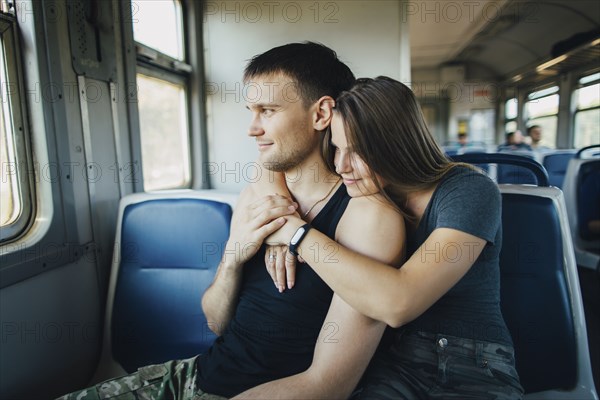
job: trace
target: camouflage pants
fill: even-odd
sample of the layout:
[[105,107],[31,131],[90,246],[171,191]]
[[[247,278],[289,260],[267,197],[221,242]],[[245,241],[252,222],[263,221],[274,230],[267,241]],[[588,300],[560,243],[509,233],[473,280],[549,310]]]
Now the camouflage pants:
[[197,370],[196,363],[198,356],[184,360],[170,361],[163,364],[152,365],[140,368],[137,372],[122,377],[109,380],[86,389],[62,396],[58,400],[99,400],[103,399],[124,400],[164,400],[168,399],[189,400],[221,400],[226,398],[205,393],[196,386],[196,378]]
[[522,399],[523,392],[515,366],[513,347],[482,341],[462,338],[446,335],[421,332],[405,333],[384,351],[378,352],[372,361],[360,385],[351,398],[356,399]]

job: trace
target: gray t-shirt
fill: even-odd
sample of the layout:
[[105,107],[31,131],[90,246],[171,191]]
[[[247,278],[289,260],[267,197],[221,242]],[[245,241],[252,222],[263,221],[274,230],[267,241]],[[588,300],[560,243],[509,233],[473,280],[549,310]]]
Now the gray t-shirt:
[[481,254],[463,278],[422,315],[408,324],[404,328],[412,331],[416,330],[512,345],[511,337],[501,314],[500,301],[499,257],[502,241],[501,198],[497,185],[486,176],[466,167],[458,166],[449,171],[436,188],[415,233],[409,237],[408,244],[409,255],[418,250],[424,260],[444,257],[451,261],[471,256],[474,247],[462,252],[458,246],[450,244],[440,249],[438,244],[431,248],[419,248],[436,228],[452,228],[486,240],[486,244]]

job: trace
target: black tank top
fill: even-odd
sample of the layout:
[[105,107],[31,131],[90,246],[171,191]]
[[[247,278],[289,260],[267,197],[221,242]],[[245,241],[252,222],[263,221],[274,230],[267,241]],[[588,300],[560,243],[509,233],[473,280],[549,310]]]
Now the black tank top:
[[[257,254],[245,265],[238,304],[233,317],[224,334],[217,339],[208,351],[199,358],[198,386],[205,392],[228,397],[232,397],[248,389],[263,383],[305,371],[311,364],[315,345],[334,293],[307,264],[298,264],[295,287],[280,294],[267,272],[264,261],[265,251],[264,245]],[[341,186],[310,224],[333,240],[338,223],[350,200],[345,185]],[[319,258],[335,257],[314,246],[314,251],[320,251]]]

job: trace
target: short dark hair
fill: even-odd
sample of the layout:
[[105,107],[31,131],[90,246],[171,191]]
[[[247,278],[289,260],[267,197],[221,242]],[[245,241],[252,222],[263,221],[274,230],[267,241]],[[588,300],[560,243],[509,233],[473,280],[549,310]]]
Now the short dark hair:
[[321,97],[328,95],[335,99],[341,92],[349,89],[355,81],[355,77],[347,65],[339,60],[335,51],[321,44],[309,41],[301,43],[292,43],[270,49],[264,53],[254,56],[249,62],[245,69],[243,78],[246,83],[256,77],[281,73],[293,80],[297,86],[298,92],[305,106],[312,104]]
[[532,130],[536,128],[541,128],[540,125],[532,125],[527,128],[527,135],[529,135]]

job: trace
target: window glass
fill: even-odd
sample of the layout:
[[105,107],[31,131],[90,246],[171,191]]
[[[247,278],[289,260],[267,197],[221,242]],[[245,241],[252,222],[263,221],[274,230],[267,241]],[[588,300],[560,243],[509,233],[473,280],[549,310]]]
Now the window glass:
[[137,74],[138,92],[138,106],[140,121],[144,186],[145,191],[173,188],[187,187],[190,183],[190,170],[189,141],[187,117],[186,95],[184,86],[176,84],[142,74]]
[[9,136],[6,128],[5,107],[3,106],[0,112],[0,157],[2,165],[2,179],[0,183],[0,226],[4,226],[13,223],[18,216],[20,209],[20,204],[18,196],[15,196],[17,192],[17,183],[15,177],[15,170],[14,166],[16,165],[13,148],[9,152]]
[[19,88],[18,49],[14,44],[17,42],[14,18],[3,13],[0,19],[0,164],[0,241],[6,241],[21,235],[26,228],[33,213],[32,189],[27,172],[33,170],[30,165],[24,121],[25,117],[21,105],[21,94]]
[[[574,99],[576,106],[574,125],[574,147],[579,148],[600,143],[600,83],[595,83],[588,86],[584,86],[578,89],[574,93]],[[580,78],[579,82],[582,84],[594,82],[600,79],[600,73]]]
[[600,80],[600,72],[584,77],[582,77],[579,81],[579,83],[583,85],[593,82],[597,80]]
[[596,109],[578,112],[575,117],[575,139],[574,148],[580,148],[595,144],[600,144],[600,108],[596,108]]
[[577,109],[579,110],[589,108],[600,106],[600,83],[588,86],[578,89],[575,93]]
[[507,101],[505,105],[505,118],[508,120],[516,119],[518,114],[518,101],[516,98],[512,98]]
[[559,101],[559,95],[555,94],[550,96],[535,99],[526,103],[526,112],[529,119],[532,119],[543,116],[553,115],[558,113]]
[[528,100],[525,104],[525,110],[526,124],[528,127],[534,125],[540,125],[542,132],[542,140],[541,145],[553,148],[556,146],[558,120],[559,98],[557,85],[549,88],[530,93],[528,96]]
[[131,3],[132,11],[132,17],[134,37],[135,41],[150,47],[176,59],[184,60],[183,41],[183,28],[181,8],[180,2],[171,0],[138,0]]
[[532,100],[547,96],[551,94],[557,93],[559,89],[558,86],[553,86],[548,88],[533,92],[528,95],[528,100]]
[[510,121],[505,124],[505,133],[517,131],[517,122],[515,121]]

